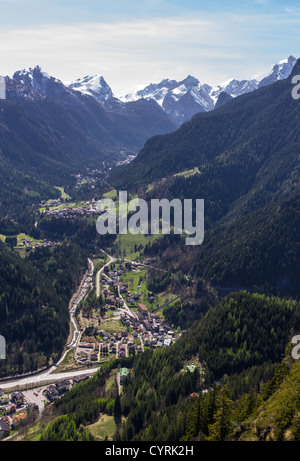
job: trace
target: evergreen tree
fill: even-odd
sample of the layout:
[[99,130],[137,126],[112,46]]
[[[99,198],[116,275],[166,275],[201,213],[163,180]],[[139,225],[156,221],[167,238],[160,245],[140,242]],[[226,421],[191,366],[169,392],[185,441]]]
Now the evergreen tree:
[[188,418],[186,434],[183,440],[186,441],[193,440],[199,436],[200,431],[202,431],[205,426],[204,415],[203,406],[204,408],[204,401],[203,394],[200,394],[195,403]]
[[121,403],[119,394],[118,394],[115,399],[114,410],[114,415],[116,416],[120,416],[121,414]]
[[221,388],[221,390],[217,400],[217,410],[214,423],[209,426],[209,435],[206,440],[213,441],[223,441],[227,438],[231,431],[232,427],[233,403],[229,396],[229,391],[226,385]]

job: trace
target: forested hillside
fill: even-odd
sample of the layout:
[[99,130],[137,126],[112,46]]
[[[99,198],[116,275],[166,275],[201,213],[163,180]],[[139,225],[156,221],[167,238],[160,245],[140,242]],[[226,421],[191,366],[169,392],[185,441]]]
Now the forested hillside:
[[199,249],[193,272],[207,280],[213,285],[220,285],[228,288],[243,287],[258,289],[263,292],[271,292],[283,295],[300,295],[300,195],[298,194],[280,203],[274,203],[256,211],[233,222],[216,228],[206,234],[204,243]]
[[[227,386],[212,390],[205,396],[201,395],[196,399],[187,419],[186,430],[183,440],[188,441],[283,441],[300,441],[299,422],[299,361],[294,361],[288,353],[277,367],[273,377],[258,392],[252,389],[236,401],[232,400]],[[290,351],[290,347],[286,348]]]
[[[90,147],[86,141],[82,140],[83,145],[77,144],[72,146],[70,140],[45,120],[40,119],[18,105],[9,102],[5,100],[0,100],[0,132],[1,140],[0,153],[1,163],[0,174],[1,184],[0,188],[1,196],[0,210],[2,215],[16,216],[30,210],[33,204],[37,205],[40,201],[59,197],[59,192],[54,189],[54,185],[67,184],[71,182],[70,174],[76,172],[78,167],[83,164],[83,156]],[[77,138],[73,130],[69,136]],[[101,156],[101,149],[93,153]],[[62,116],[67,124],[66,117]]]
[[163,259],[165,268],[175,268],[196,277],[200,287],[205,282],[225,293],[231,290],[244,288],[261,292],[283,296],[299,296],[300,278],[300,196],[297,194],[289,198],[266,206],[230,222],[205,230],[204,242],[200,247],[187,248],[184,240],[175,235],[165,236],[147,244],[143,252],[144,256],[154,262]]
[[300,389],[299,385],[300,375],[300,367],[299,360],[293,361],[290,357],[286,357],[281,366],[262,394],[262,404],[244,421],[242,430],[237,435],[239,440],[279,441],[300,441],[299,418],[299,411]]
[[[74,424],[74,435],[81,425],[89,425],[97,420],[99,411],[115,416],[119,422],[118,429],[113,440],[177,441],[183,439],[224,440],[229,437],[241,422],[256,411],[263,399],[268,399],[282,381],[282,373],[286,374],[286,367],[282,368],[280,364],[290,338],[300,326],[300,306],[294,301],[254,294],[240,293],[230,295],[215,307],[210,309],[204,318],[192,326],[171,348],[148,351],[136,357],[112,361],[101,368],[97,376],[75,388],[55,403],[54,418],[67,415],[67,419],[62,419],[62,424]],[[123,386],[123,391],[119,399],[116,382],[109,392],[105,384],[111,373],[124,366],[130,368],[130,373]],[[61,427],[58,423],[57,427],[49,425],[41,437],[46,440],[54,440]],[[187,370],[187,364],[196,363],[195,371]],[[222,419],[221,414],[226,408],[226,418]],[[221,386],[215,385],[215,380],[221,380]],[[200,394],[198,398],[190,397],[196,393]],[[127,419],[121,424],[121,415]],[[205,369],[203,375],[199,364]]]
[[[254,392],[259,392],[262,384],[270,379],[274,372],[271,364],[280,363],[290,336],[294,331],[294,325],[300,325],[299,304],[292,301],[284,301],[277,298],[268,298],[264,296],[241,293],[229,297],[217,306],[211,309],[201,321],[193,325],[176,345],[169,350],[163,350],[137,358],[133,364],[133,373],[125,385],[122,406],[124,414],[129,416],[121,432],[121,437],[125,440],[180,440],[188,426],[187,411],[192,403],[188,395],[192,392],[199,392],[208,386],[212,386],[213,381],[222,377],[224,373],[229,376],[228,389],[211,390],[205,398],[208,406],[207,427],[214,424],[206,434],[212,440],[218,440],[220,436],[217,429],[218,413],[222,407],[222,401],[234,400],[253,388]],[[193,374],[186,370],[184,365],[196,358],[206,365],[205,383],[201,383],[197,370]],[[238,388],[243,393],[237,393]],[[223,438],[231,431],[227,431]]]
[[197,348],[200,360],[205,360],[208,368],[215,378],[221,378],[225,372],[229,374],[239,372],[254,365],[260,365],[269,360],[275,363],[280,361],[286,345],[292,336],[296,334],[300,326],[300,316],[299,303],[293,300],[270,297],[263,295],[241,292],[229,295],[220,303],[209,311],[201,321],[187,333],[191,342]]
[[0,241],[1,264],[0,283],[0,333],[5,337],[7,344],[7,359],[0,362],[0,376],[35,370],[40,367],[47,365],[50,358],[55,360],[61,353],[69,332],[69,319],[68,304],[74,290],[85,267],[86,253],[75,244],[67,244],[52,249],[44,248],[37,250],[24,260]]

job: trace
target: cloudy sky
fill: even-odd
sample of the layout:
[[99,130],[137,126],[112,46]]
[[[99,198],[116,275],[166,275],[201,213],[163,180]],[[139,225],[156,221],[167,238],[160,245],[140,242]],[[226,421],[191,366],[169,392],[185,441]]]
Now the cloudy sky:
[[300,58],[300,0],[206,0],[71,0],[0,0],[0,75],[12,75],[15,70],[39,65],[47,72],[65,82],[70,82],[86,75],[102,74],[117,96],[119,96],[166,78],[180,80],[190,74],[196,77],[203,83],[218,84],[230,78],[249,78],[257,74],[266,74],[276,62],[292,54]]

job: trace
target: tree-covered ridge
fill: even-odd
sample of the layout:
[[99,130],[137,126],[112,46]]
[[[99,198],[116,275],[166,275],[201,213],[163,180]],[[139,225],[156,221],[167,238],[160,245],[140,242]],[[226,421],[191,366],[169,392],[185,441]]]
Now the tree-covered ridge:
[[[253,388],[236,400],[232,400],[227,386],[212,390],[205,396],[201,395],[195,400],[194,404],[187,417],[186,430],[183,441],[202,440],[261,441],[300,441],[299,421],[300,399],[300,365],[299,360],[293,360],[290,355],[290,344],[287,348],[287,354],[278,366],[274,375],[257,393]],[[213,412],[208,411],[213,407]]]
[[234,411],[234,402],[231,400],[228,388],[225,384],[221,389],[215,387],[206,394],[207,395],[200,394],[189,413],[187,418],[186,431],[183,440],[186,441],[194,440],[201,441],[225,441],[231,433],[233,429]]
[[199,249],[194,267],[193,273],[209,281],[213,285],[220,285],[228,287],[244,287],[259,289],[264,292],[271,292],[283,295],[300,295],[300,195],[298,194],[280,203],[274,203],[237,220],[232,223],[220,226],[206,233],[204,243]]
[[[14,165],[11,161],[7,161],[1,154],[1,147],[0,149],[0,159],[1,163],[0,178],[0,207],[1,217],[14,217],[18,216],[18,222],[21,217],[26,219],[25,212],[37,207],[42,200],[46,200],[59,198],[59,191],[53,187],[54,180],[49,183],[46,179],[37,174],[25,165]],[[61,181],[58,175],[56,180]],[[49,164],[46,168],[49,169]]]
[[300,365],[299,360],[292,361],[288,356],[283,362],[282,365],[274,379],[270,382],[271,390],[267,398],[262,393],[263,402],[254,414],[244,422],[244,428],[242,434],[238,434],[240,440],[251,440],[300,441],[300,435],[299,417],[300,405]]
[[52,249],[44,248],[38,249],[27,258],[23,259],[0,241],[1,268],[0,277],[0,330],[7,343],[7,359],[0,362],[0,370],[1,376],[11,374],[34,370],[47,364],[50,357],[55,360],[62,351],[69,332],[69,321],[68,304],[74,290],[85,267],[86,253],[74,244],[66,244]]
[[[293,301],[255,294],[239,293],[231,295],[217,306],[211,309],[201,321],[195,323],[171,349],[154,352],[151,356],[146,354],[133,361],[133,374],[125,384],[122,408],[127,420],[121,431],[121,439],[126,440],[180,440],[184,435],[189,425],[187,416],[191,403],[188,397],[190,392],[197,392],[217,379],[227,375],[229,390],[213,390],[203,397],[206,419],[202,422],[206,428],[204,432],[206,440],[223,440],[231,433],[234,396],[240,382],[239,374],[244,373],[244,380],[247,384],[243,391],[249,392],[252,386],[256,388],[246,400],[242,400],[238,409],[239,418],[245,418],[258,406],[259,400],[254,395],[261,390],[262,381],[270,378],[270,373],[274,372],[271,365],[280,362],[291,335],[295,333],[295,325],[300,325],[300,305]],[[206,365],[206,383],[201,383],[197,374],[192,375],[188,372],[182,372],[184,362],[196,356]],[[230,422],[222,426],[222,413],[228,414]]]
[[270,360],[272,363],[280,362],[281,357],[290,338],[300,330],[300,304],[291,299],[284,299],[253,293],[240,292],[230,294],[216,306],[210,309],[203,319],[196,323],[186,334],[185,343],[189,345],[190,350],[198,352],[200,360],[205,360],[209,371],[213,374],[215,379],[221,378],[224,374],[238,373],[254,365],[259,365]]
[[[266,206],[237,219],[205,231],[204,241],[201,246],[190,248],[186,246],[184,240],[174,235],[166,235],[162,238],[147,244],[143,252],[146,258],[152,258],[154,265],[156,260],[163,260],[165,269],[171,270],[175,268],[189,274],[197,279],[197,291],[201,291],[206,284],[216,287],[223,293],[235,289],[247,289],[259,292],[281,296],[300,296],[300,197],[298,193],[289,198]],[[175,321],[175,317],[170,310],[169,314]]]
[[[291,335],[295,334],[300,317],[300,306],[295,301],[242,292],[230,295],[215,307],[210,309],[204,318],[195,324],[170,348],[149,351],[134,357],[116,360],[104,365],[94,377],[76,386],[54,404],[53,418],[68,416],[60,422],[63,426],[67,425],[75,438],[80,427],[93,424],[102,413],[126,417],[119,425],[113,440],[177,441],[182,440],[226,440],[233,437],[240,437],[239,429],[244,421],[254,415],[260,406],[271,398],[283,381],[287,373],[286,364],[280,365]],[[130,369],[119,399],[116,375],[121,366]],[[46,429],[43,436],[53,441],[61,431],[58,423],[51,429]],[[186,367],[195,361],[205,367],[204,376],[197,366],[193,372]],[[115,372],[115,384],[107,392],[106,381]],[[194,398],[196,392],[200,397]],[[221,380],[221,385],[215,381]]]
[[0,210],[3,215],[15,216],[19,213],[24,213],[24,209],[31,209],[32,204],[37,204],[43,200],[60,196],[53,186],[62,183],[70,181],[69,175],[78,167],[78,160],[73,159],[72,155],[77,148],[71,146],[68,140],[44,119],[40,119],[37,114],[33,115],[23,107],[5,100],[0,100],[1,109],[0,122],[0,137],[1,141],[0,152],[1,163],[0,174],[1,183],[0,190],[1,195]]
[[75,421],[71,418],[68,415],[58,417],[52,424],[49,424],[40,437],[39,441],[65,442],[68,441],[76,442],[89,441],[93,441],[94,437],[90,434],[84,426],[80,426],[77,430]]

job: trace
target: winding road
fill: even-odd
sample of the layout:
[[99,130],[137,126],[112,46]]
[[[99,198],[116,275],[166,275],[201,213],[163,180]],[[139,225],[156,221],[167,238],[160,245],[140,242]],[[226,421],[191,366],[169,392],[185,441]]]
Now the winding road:
[[[37,387],[64,379],[71,378],[83,374],[90,375],[96,373],[99,369],[99,367],[89,368],[70,372],[54,373],[62,362],[70,350],[76,348],[80,336],[80,332],[75,319],[76,310],[78,305],[85,296],[87,292],[89,284],[87,278],[92,276],[94,272],[94,265],[93,261],[88,259],[89,268],[84,276],[80,286],[74,295],[70,303],[70,307],[69,311],[70,315],[70,322],[72,325],[72,337],[70,341],[58,362],[47,370],[37,374],[28,375],[24,377],[13,378],[12,381],[0,381],[0,388],[10,390],[23,388],[34,385]],[[110,260],[100,268],[96,275],[96,292],[98,298],[100,295],[100,277],[105,268],[117,260],[101,249],[101,250]],[[129,316],[138,317],[131,310],[124,300],[123,308]],[[150,268],[152,266],[143,265]],[[119,290],[119,295],[121,298],[121,294]]]
[[[85,296],[89,285],[86,279],[94,274],[94,265],[91,259],[88,260],[89,268],[84,276],[79,288],[76,292],[73,297],[75,297],[74,301],[69,304],[73,306],[69,309],[70,315],[70,321],[72,325],[73,332],[71,341],[70,341],[58,362],[46,371],[39,374],[34,374],[24,377],[15,378],[10,381],[0,381],[0,388],[13,390],[12,389],[25,387],[28,385],[36,385],[38,387],[46,383],[49,383],[68,378],[84,374],[93,374],[99,370],[99,367],[89,368],[83,370],[70,372],[53,373],[62,362],[69,351],[75,348],[80,337],[80,333],[75,318],[75,313],[78,305]],[[104,269],[104,265],[102,269]]]
[[109,261],[104,265],[103,265],[97,273],[96,278],[96,294],[99,299],[100,296],[100,278],[101,274],[104,270],[105,267],[107,267],[117,259],[109,255],[103,250],[101,248],[101,252],[102,252],[107,256],[109,257]]

